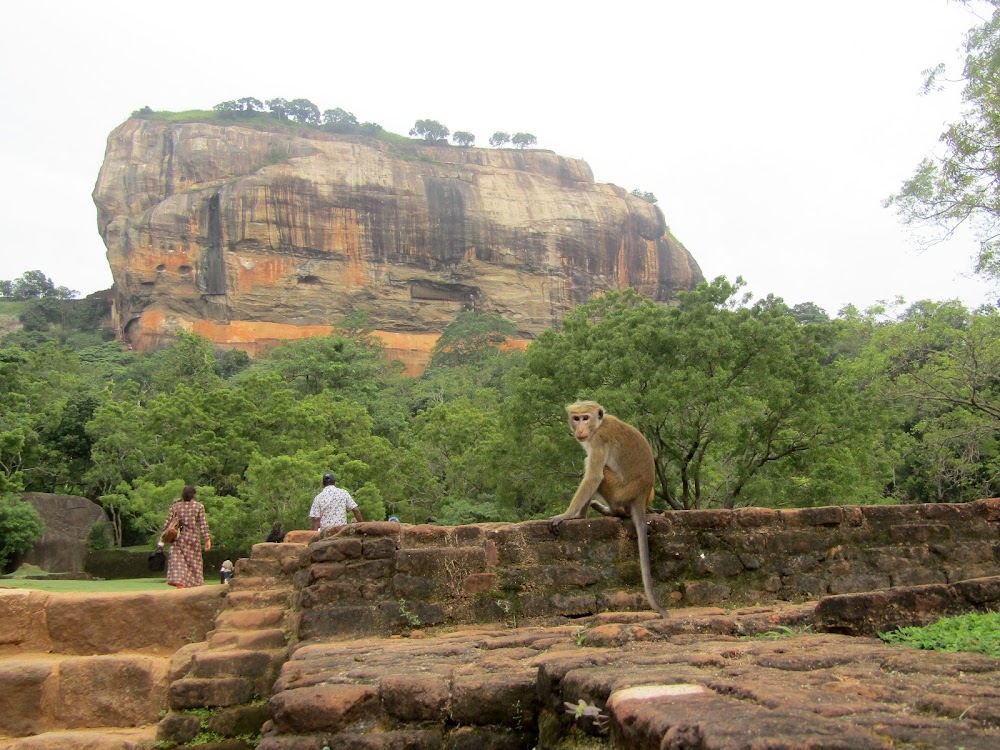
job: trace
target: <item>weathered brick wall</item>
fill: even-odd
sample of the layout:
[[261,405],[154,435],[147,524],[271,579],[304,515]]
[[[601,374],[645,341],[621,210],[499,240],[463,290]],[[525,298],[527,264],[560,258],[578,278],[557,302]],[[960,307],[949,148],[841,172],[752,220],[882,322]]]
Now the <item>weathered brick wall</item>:
[[[389,523],[353,524],[311,544],[309,562],[298,574],[298,634],[301,639],[398,632],[423,626],[475,622],[516,622],[520,619],[584,615],[606,610],[648,610],[642,591],[634,531],[627,520],[597,518],[563,523],[554,535],[545,521],[453,527],[412,526]],[[812,599],[827,595],[877,590],[893,586],[952,582],[1000,573],[1000,497],[966,504],[933,504],[902,506],[840,506],[781,511],[756,508],[668,513],[651,518],[649,534],[653,573],[659,598],[666,606],[735,605]]]

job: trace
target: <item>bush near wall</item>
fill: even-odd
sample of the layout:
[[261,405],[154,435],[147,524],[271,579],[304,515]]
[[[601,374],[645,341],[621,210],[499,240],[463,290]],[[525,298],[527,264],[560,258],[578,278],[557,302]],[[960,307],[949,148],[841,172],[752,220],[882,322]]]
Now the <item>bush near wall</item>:
[[[165,571],[150,571],[148,565],[148,557],[153,550],[152,546],[147,550],[130,550],[116,549],[93,551],[88,553],[85,563],[85,572],[95,577],[110,580],[141,578],[165,578]],[[249,557],[249,551],[237,551],[214,549],[203,554],[204,574],[206,581],[218,580],[221,564],[227,558],[235,563],[238,558]]]

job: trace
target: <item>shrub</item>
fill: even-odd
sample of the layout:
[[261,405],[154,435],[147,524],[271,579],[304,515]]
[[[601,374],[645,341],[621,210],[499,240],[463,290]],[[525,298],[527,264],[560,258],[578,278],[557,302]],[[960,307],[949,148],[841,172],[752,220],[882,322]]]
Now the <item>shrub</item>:
[[0,495],[0,570],[4,570],[8,564],[18,556],[28,551],[41,536],[44,530],[44,522],[35,508],[29,503],[12,494]]

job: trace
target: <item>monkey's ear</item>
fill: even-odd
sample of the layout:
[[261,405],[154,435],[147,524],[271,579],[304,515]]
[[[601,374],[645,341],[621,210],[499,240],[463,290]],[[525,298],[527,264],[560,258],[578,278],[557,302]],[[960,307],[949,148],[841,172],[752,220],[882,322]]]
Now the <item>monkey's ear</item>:
[[603,408],[599,408],[598,411],[598,418],[603,420],[604,416],[604,412]]

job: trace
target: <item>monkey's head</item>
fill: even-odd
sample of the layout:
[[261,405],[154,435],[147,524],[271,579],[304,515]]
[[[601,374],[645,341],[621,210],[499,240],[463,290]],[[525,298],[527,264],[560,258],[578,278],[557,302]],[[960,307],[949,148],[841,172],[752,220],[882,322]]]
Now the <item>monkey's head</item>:
[[569,425],[576,439],[580,442],[587,442],[602,424],[605,414],[602,406],[595,401],[578,401],[566,407],[569,420]]

